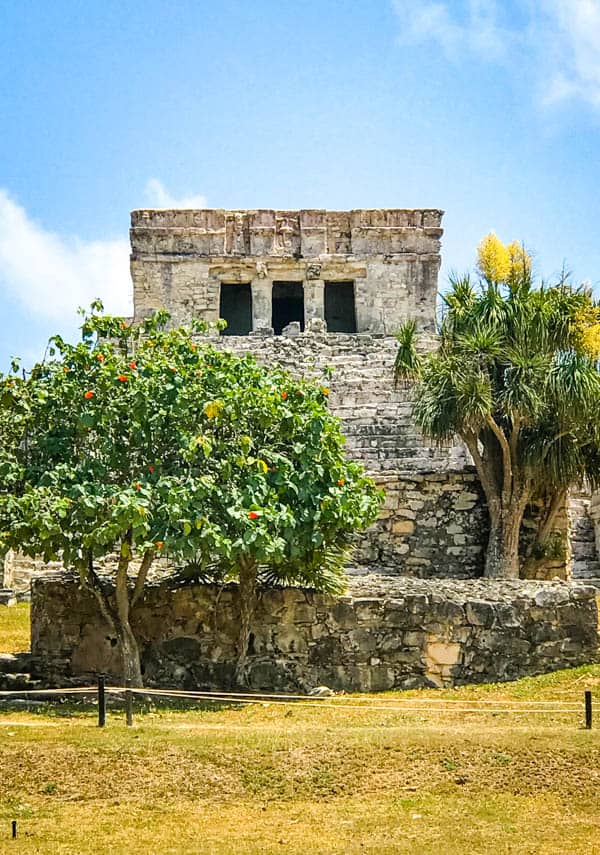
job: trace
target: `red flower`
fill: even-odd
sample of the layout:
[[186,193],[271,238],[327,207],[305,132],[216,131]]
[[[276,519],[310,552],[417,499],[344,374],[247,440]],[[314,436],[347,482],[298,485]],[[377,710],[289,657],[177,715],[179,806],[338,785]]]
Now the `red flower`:
[[90,391],[86,391],[84,395],[84,398],[88,400],[94,397],[95,393],[93,391],[89,390]]
[[155,545],[156,545],[157,549],[160,550],[163,548],[164,544],[164,542],[162,541],[157,541]]
[[118,380],[123,383],[127,382],[128,379],[126,375],[122,374],[118,375]]
[[133,370],[134,370],[137,368],[137,364],[135,360],[134,359],[131,363],[130,361],[129,367]]
[[258,519],[260,515],[258,512],[254,511],[250,511],[248,514],[248,517],[253,520],[254,520]]
[[156,468],[152,465],[150,465],[149,464],[148,469],[150,473],[154,473],[155,469]]
[[284,400],[286,400],[288,396],[288,393],[284,391],[284,392],[281,393],[281,398]]
[[339,486],[343,486],[345,482],[345,480],[343,479],[339,479],[337,483],[338,483]]

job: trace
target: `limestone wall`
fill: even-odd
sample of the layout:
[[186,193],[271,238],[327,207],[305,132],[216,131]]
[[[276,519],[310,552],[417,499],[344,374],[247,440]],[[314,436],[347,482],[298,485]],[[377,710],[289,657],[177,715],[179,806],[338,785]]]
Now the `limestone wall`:
[[[352,580],[348,596],[337,598],[298,588],[262,589],[250,644],[250,682],[255,689],[306,690],[321,684],[349,691],[370,691],[503,680],[593,661],[598,653],[598,605],[593,588],[556,582],[429,581],[370,576]],[[239,620],[237,586],[192,585],[179,588],[167,581],[149,589],[133,614],[133,626],[141,644],[146,684],[192,688],[223,688],[231,685]],[[35,579],[32,600],[32,650],[47,672],[54,677],[102,671],[118,675],[120,665],[113,629],[102,622],[94,599],[80,591],[74,580],[58,576]]]

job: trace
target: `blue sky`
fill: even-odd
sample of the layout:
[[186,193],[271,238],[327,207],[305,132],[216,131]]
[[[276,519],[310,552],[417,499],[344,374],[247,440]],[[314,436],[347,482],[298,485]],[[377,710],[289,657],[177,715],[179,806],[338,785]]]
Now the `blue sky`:
[[111,310],[129,313],[128,212],[135,207],[181,205],[220,207],[442,207],[446,212],[441,286],[450,268],[462,270],[472,264],[478,239],[492,229],[504,240],[521,239],[535,252],[539,274],[552,279],[565,261],[577,280],[600,285],[600,0],[456,0],[307,0],[303,2],[171,0],[102,0],[5,0],[0,5],[0,299],[0,371],[15,353],[30,361],[41,353],[47,336],[56,331],[75,335],[78,307],[100,295]]

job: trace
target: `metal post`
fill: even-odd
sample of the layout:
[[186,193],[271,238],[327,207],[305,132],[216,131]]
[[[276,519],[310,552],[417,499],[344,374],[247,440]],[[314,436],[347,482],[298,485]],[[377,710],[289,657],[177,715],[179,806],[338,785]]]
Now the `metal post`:
[[589,690],[585,690],[585,729],[592,729],[592,692]]
[[129,688],[129,681],[126,681],[125,703],[126,719],[126,725],[129,727],[133,726],[133,695]]
[[105,687],[105,675],[98,675],[97,681],[98,683],[98,727],[104,727],[106,722],[106,710]]
[[16,839],[17,837],[17,821],[13,819],[12,824],[12,839]]

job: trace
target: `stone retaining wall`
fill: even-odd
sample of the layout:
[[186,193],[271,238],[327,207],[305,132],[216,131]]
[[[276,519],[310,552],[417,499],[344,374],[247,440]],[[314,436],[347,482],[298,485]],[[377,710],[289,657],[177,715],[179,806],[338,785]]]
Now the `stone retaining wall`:
[[475,475],[468,472],[427,473],[403,472],[374,475],[377,484],[385,490],[384,504],[377,521],[362,537],[354,559],[359,565],[385,567],[385,573],[424,578],[477,578],[483,574],[484,550],[488,532],[488,517],[479,481]]
[[[369,691],[505,680],[594,661],[598,651],[598,605],[593,588],[569,583],[413,580],[372,575],[353,579],[347,596],[338,598],[296,588],[262,589],[255,617],[250,647],[250,683],[255,689],[306,690],[324,684],[338,690]],[[237,586],[177,585],[173,579],[149,588],[133,615],[133,626],[141,644],[146,684],[190,688],[224,688],[232,685],[239,614]],[[119,674],[119,654],[113,630],[100,619],[95,601],[79,589],[74,579],[54,574],[34,580],[32,598],[32,652],[49,669],[72,675],[103,671]]]

